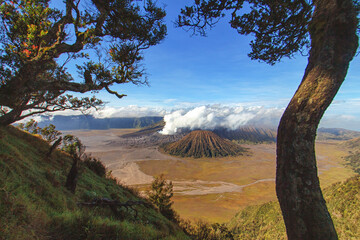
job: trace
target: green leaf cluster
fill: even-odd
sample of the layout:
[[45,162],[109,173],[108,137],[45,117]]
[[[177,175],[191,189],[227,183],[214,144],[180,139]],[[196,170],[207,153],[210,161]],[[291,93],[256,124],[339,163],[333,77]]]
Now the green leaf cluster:
[[40,134],[41,137],[45,140],[50,143],[58,139],[58,138],[61,134],[61,132],[57,130],[56,129],[55,125],[51,124],[42,128],[38,127],[38,122],[37,122],[33,119],[32,119],[25,123],[19,123],[17,126],[18,128],[23,130],[32,134]]
[[173,185],[171,181],[167,182],[162,173],[161,175],[157,176],[154,177],[154,181],[152,182],[150,190],[147,193],[149,200],[153,205],[157,207],[160,212],[161,213],[166,217],[169,219],[175,220],[176,219],[176,215],[172,207],[173,201],[172,203],[171,199],[173,196]]
[[[161,42],[166,37],[166,26],[163,22],[165,11],[150,0],[141,3],[135,0],[126,1],[120,0],[102,1],[94,0],[86,2],[88,6],[84,8],[85,0],[67,0],[63,2],[64,11],[51,7],[48,0],[37,0],[5,1],[1,0],[0,5],[0,64],[0,125],[6,125],[35,114],[58,111],[69,109],[86,111],[91,108],[102,107],[104,103],[94,96],[78,98],[69,93],[96,93],[103,90],[120,98],[126,96],[112,89],[114,85],[127,83],[140,84],[147,84],[146,72],[141,64],[144,50]],[[68,69],[72,66],[79,69],[77,78]]]
[[186,7],[182,9],[177,21],[177,26],[190,29],[195,34],[205,35],[207,28],[211,28],[222,18],[228,13],[231,17],[230,23],[231,27],[237,30],[239,34],[255,36],[250,43],[252,50],[248,55],[252,59],[263,61],[270,64],[274,64],[279,61],[284,57],[291,57],[297,52],[309,48],[309,40],[308,27],[312,14],[313,7],[308,1],[296,0],[292,1],[284,0],[224,0],[220,1],[210,0],[196,0],[194,4]]

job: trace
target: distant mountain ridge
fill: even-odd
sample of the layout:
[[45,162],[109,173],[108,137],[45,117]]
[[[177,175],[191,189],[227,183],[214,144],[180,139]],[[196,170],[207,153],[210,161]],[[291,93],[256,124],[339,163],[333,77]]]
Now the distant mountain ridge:
[[48,117],[39,122],[39,126],[42,127],[51,124],[55,125],[58,130],[78,130],[82,129],[91,130],[102,130],[114,128],[140,128],[148,126],[161,121],[164,117],[157,116],[139,117],[117,118],[96,118],[91,115],[76,115],[66,116],[56,115],[52,118]]
[[215,133],[221,137],[224,138],[231,140],[242,141],[248,141],[256,143],[263,142],[276,142],[276,137],[277,133],[275,129],[254,127],[255,126],[244,126],[238,129],[232,130],[231,130],[223,128],[219,128],[212,130]]
[[360,137],[360,132],[358,131],[349,130],[341,128],[319,128],[317,132],[317,140],[348,140]]
[[[142,128],[138,131],[124,136],[125,137],[141,137],[159,132],[163,129],[166,123],[161,116],[132,117],[116,118],[96,118],[91,115],[74,115],[66,116],[56,115],[53,117],[44,117],[38,126],[43,127],[51,124],[55,125],[58,130],[104,130],[114,128]],[[243,126],[233,130],[224,128],[208,129],[223,138],[224,138],[241,142],[252,142],[256,143],[267,142],[276,142],[277,129],[265,128],[251,126]],[[341,128],[319,128],[317,132],[317,140],[349,140],[355,138],[360,137],[360,132]],[[192,131],[189,129],[180,129],[182,135],[183,135]]]
[[165,152],[175,156],[200,158],[203,157],[220,157],[241,155],[246,150],[238,145],[226,139],[220,137],[214,133],[210,131],[201,130],[197,130],[191,132],[184,137],[180,140],[176,142],[167,144],[161,147]]
[[[212,132],[216,134],[222,138],[243,142],[252,142],[256,143],[263,142],[276,142],[276,130],[268,128],[269,129],[250,126],[244,126],[240,128],[234,130],[223,128],[217,128],[213,130],[206,130]],[[162,120],[158,122],[143,128],[133,133],[128,134],[121,136],[126,138],[137,137],[149,136],[162,130],[166,123]],[[186,134],[191,132],[192,130],[184,128],[185,129],[180,129],[179,133],[174,135],[179,135],[183,136]],[[200,130],[201,129],[196,129],[193,131]]]
[[144,127],[141,129],[133,133],[126,134],[121,137],[125,137],[123,138],[139,137],[149,135],[156,133],[157,133],[163,129],[165,125],[165,123],[162,119],[161,121],[155,123],[148,126]]
[[[270,142],[276,142],[277,130],[273,128],[266,128],[251,126],[246,125],[234,130],[224,128],[206,129],[213,132],[219,136],[226,139],[233,140],[246,143],[247,142],[257,143]],[[360,132],[341,128],[319,128],[317,132],[317,140],[323,141],[324,140],[338,140],[336,141],[348,140],[360,137]],[[124,136],[125,137],[137,137],[149,135],[160,132],[164,127],[166,123],[162,120],[152,125],[150,125],[138,131]],[[182,128],[184,129],[179,129],[180,135],[183,135],[192,131],[190,129]],[[200,130],[199,128],[194,130]]]

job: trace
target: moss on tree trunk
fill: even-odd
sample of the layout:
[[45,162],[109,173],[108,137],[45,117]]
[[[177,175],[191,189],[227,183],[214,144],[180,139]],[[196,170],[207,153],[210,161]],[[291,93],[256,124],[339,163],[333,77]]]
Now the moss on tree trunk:
[[312,44],[308,63],[302,82],[284,113],[278,127],[276,189],[283,215],[289,239],[337,239],[337,234],[323,198],[319,183],[314,146],[317,128],[321,118],[335,96],[345,78],[349,64],[356,52],[358,45],[358,39],[356,34],[357,22],[356,12],[352,0],[325,0],[314,1],[315,8],[312,20],[309,26]]

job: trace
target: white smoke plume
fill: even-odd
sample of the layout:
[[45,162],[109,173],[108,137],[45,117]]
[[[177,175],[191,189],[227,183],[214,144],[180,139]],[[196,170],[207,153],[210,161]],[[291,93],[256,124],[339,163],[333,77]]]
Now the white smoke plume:
[[241,106],[235,107],[229,107],[217,105],[210,106],[204,106],[198,107],[188,110],[178,110],[164,116],[164,120],[166,124],[164,128],[160,133],[166,135],[172,135],[178,132],[182,128],[193,130],[197,129],[210,130],[220,127],[234,130],[242,126],[248,125],[265,127],[276,127],[282,114],[284,109],[275,108],[253,107],[245,107]]

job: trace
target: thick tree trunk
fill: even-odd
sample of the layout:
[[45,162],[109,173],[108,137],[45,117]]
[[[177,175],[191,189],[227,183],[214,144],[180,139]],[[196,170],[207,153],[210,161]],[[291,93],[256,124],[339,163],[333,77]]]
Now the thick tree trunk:
[[357,50],[358,44],[358,39],[356,35],[357,19],[352,0],[314,0],[315,9],[309,28],[311,39],[311,49],[307,67],[302,82],[284,113],[278,127],[276,189],[283,215],[289,239],[337,239],[337,234],[323,198],[319,183],[314,146],[317,128],[321,118],[335,96],[345,78],[349,64]]
[[0,126],[6,126],[11,124],[19,120],[21,120],[20,115],[21,115],[21,111],[11,110],[11,111],[1,116],[0,117]]

